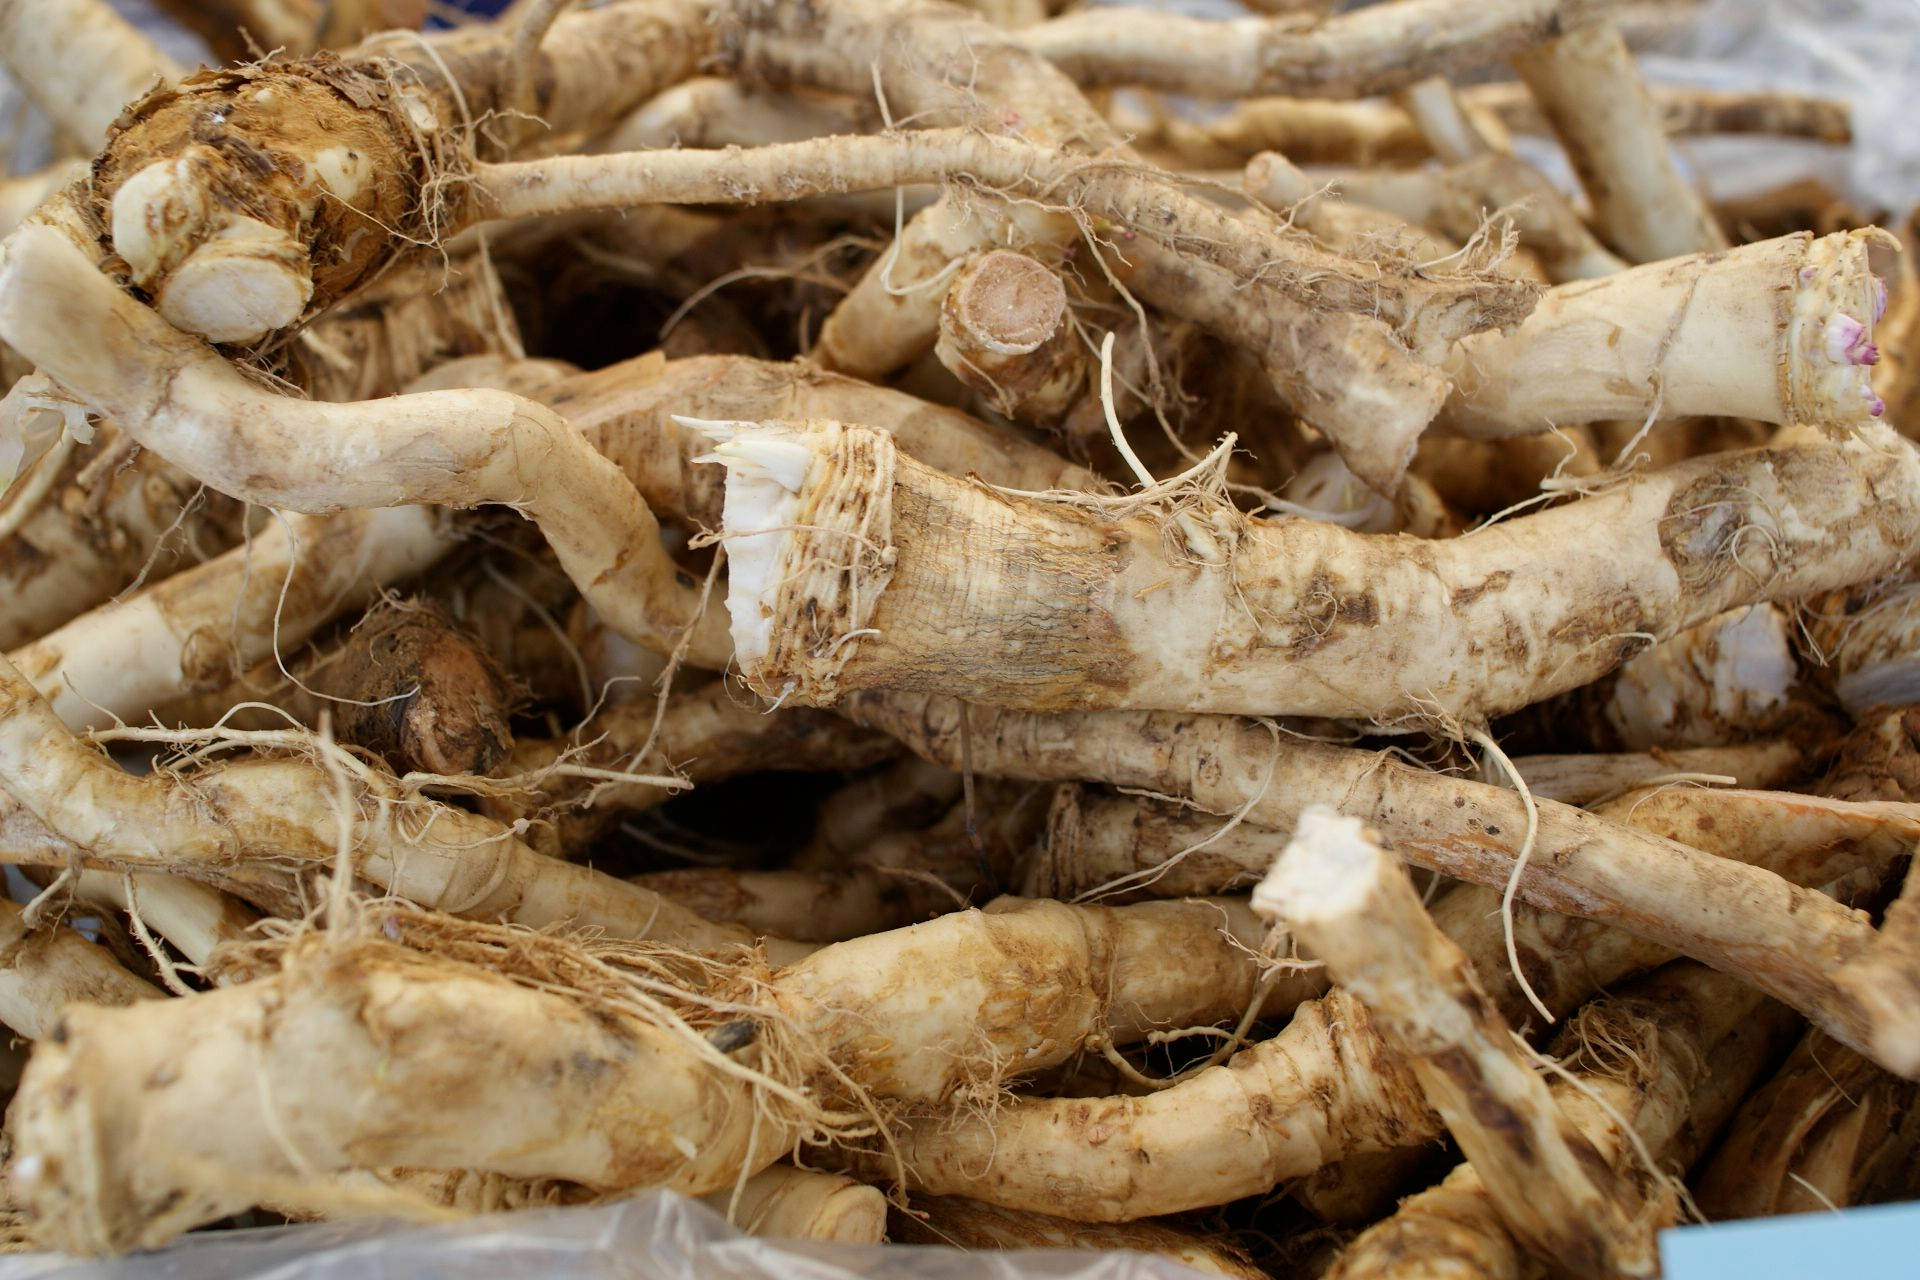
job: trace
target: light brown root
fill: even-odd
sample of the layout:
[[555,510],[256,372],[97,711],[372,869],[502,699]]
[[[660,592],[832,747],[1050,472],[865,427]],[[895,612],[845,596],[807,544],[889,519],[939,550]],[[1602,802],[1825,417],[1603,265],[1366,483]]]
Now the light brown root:
[[57,922],[31,929],[20,906],[0,898],[0,1022],[23,1037],[39,1041],[54,1035],[69,1005],[123,1006],[138,1001],[161,999],[164,993],[124,968],[105,947],[91,943],[74,930]]
[[208,885],[178,876],[153,873],[133,875],[86,869],[74,880],[74,892],[77,899],[117,908],[140,922],[133,928],[137,938],[143,929],[170,944],[191,965],[204,968],[219,945],[251,939],[250,930],[260,916],[236,899]]
[[249,668],[294,650],[334,617],[374,598],[387,585],[426,570],[454,545],[453,529],[440,513],[419,506],[315,517],[291,516],[276,520],[246,544],[113,603],[102,605],[14,652],[9,657],[46,695],[63,721],[74,728],[102,728],[120,721],[140,723],[184,696],[224,689]]
[[[1487,528],[1471,536],[1410,545],[1304,519],[1252,520],[1201,493],[1171,494],[1152,515],[1129,515],[1124,503],[1008,494],[953,480],[915,462],[880,433],[826,423],[744,426],[713,455],[729,467],[726,525],[735,652],[747,682],[770,697],[824,706],[857,690],[909,686],[985,704],[1048,711],[1127,706],[1388,719],[1437,714],[1475,721],[1590,682],[1645,646],[1738,605],[1799,595],[1823,581],[1873,578],[1905,559],[1920,507],[1889,495],[1920,480],[1920,454],[1884,429],[1845,443],[1724,455],[1629,479],[1584,500]],[[984,652],[969,636],[1019,634],[1021,646]],[[1582,535],[1607,528],[1604,547]]]
[[[661,804],[684,785],[663,786],[649,778],[669,774],[695,785],[771,769],[794,768],[823,771],[864,768],[895,755],[895,744],[833,715],[806,709],[776,709],[723,678],[691,692],[610,706],[586,721],[566,739],[526,739],[516,748],[501,770],[521,779],[544,799],[555,848],[579,852],[624,815]],[[528,807],[510,796],[484,803],[483,810],[507,820],[528,815]],[[638,775],[636,782],[622,782],[622,774]]]
[[[652,1185],[705,1195],[770,1162],[801,1137],[867,1127],[859,1118],[829,1112],[798,1093],[810,1065],[770,1027],[736,1055],[717,1049],[708,1037],[729,1015],[661,989],[661,968],[673,955],[639,948],[582,948],[520,932],[423,920],[451,942],[424,941],[420,950],[367,936],[307,934],[245,984],[132,1012],[90,1008],[69,1011],[60,1038],[32,1062],[12,1113],[17,1145],[10,1181],[43,1245],[96,1254],[158,1245],[181,1231],[257,1202],[264,1188],[343,1172],[401,1167],[478,1170],[515,1178],[559,1178],[603,1191]],[[409,916],[386,913],[392,936],[409,936]]]
[[1912,1082],[1898,1079],[1821,1033],[1809,1032],[1777,1072],[1742,1105],[1729,1124],[1726,1137],[1694,1180],[1694,1194],[1701,1211],[1713,1220],[1809,1212],[1874,1202],[1888,1192],[1900,1194],[1910,1191],[1914,1152],[1920,1145],[1920,1092]]
[[[1885,411],[1869,385],[1877,304],[1870,252],[1884,233],[1865,230],[1815,239],[1803,233],[1719,253],[1659,262],[1596,280],[1557,286],[1515,330],[1466,338],[1453,350],[1446,367],[1457,388],[1439,422],[1450,429],[1481,438],[1534,433],[1556,426],[1610,419],[1653,420],[1702,414],[1745,417],[1773,423],[1810,422],[1835,428],[1862,426]],[[1577,348],[1586,354],[1579,365],[1567,365],[1564,353]]]
[[[1590,1006],[1558,1046],[1570,1054],[1572,1071],[1558,1074],[1550,1087],[1554,1102],[1589,1141],[1605,1166],[1624,1179],[1658,1184],[1665,1168],[1647,1168],[1643,1155],[1663,1156],[1682,1144],[1689,1125],[1711,1126],[1724,1118],[1725,1104],[1713,1098],[1715,1073],[1750,1080],[1792,1024],[1783,1011],[1696,966],[1678,966],[1634,990]],[[1474,1164],[1463,1164],[1437,1186],[1407,1199],[1393,1215],[1359,1235],[1329,1275],[1332,1280],[1423,1280],[1461,1273],[1517,1280],[1531,1271],[1496,1207],[1497,1201]],[[1674,1216],[1669,1194],[1662,1217]],[[1664,1008],[1652,1003],[1656,996],[1672,1002]]]
[[1734,746],[1631,753],[1593,753],[1517,756],[1513,760],[1537,797],[1580,807],[1673,777],[1705,777],[1730,779],[1729,785],[1758,789],[1775,789],[1799,780],[1810,768],[1809,752],[1795,741],[1777,737]]
[[[875,1094],[925,1104],[933,1115],[941,1105],[996,1103],[1007,1084],[1021,1075],[1064,1063],[1098,1036],[1121,1045],[1139,1042],[1155,1031],[1233,1022],[1252,1005],[1277,1014],[1318,993],[1325,985],[1312,970],[1269,977],[1259,955],[1263,931],[1241,902],[1231,900],[1148,903],[1122,908],[1078,907],[1041,900],[1002,899],[983,911],[958,912],[917,926],[835,944],[773,975],[767,993],[784,1021],[805,1029],[854,1078]],[[1162,963],[1167,954],[1184,957],[1177,970]]]
[[[1905,924],[1879,938],[1862,914],[1778,875],[1627,828],[1553,801],[1535,800],[1536,827],[1519,795],[1426,771],[1378,754],[1283,739],[1279,751],[1267,729],[1228,718],[1120,713],[1032,716],[975,709],[971,715],[968,757],[983,772],[1057,781],[1089,778],[1181,796],[1214,813],[1245,812],[1248,822],[1287,831],[1309,803],[1335,804],[1367,817],[1415,864],[1488,886],[1508,885],[1523,833],[1533,829],[1532,854],[1517,882],[1518,899],[1543,909],[1607,923],[1743,978],[1892,1070],[1920,1072],[1920,1051],[1908,1058],[1913,1006],[1901,1004],[1904,979],[1876,988],[1898,973],[1899,956],[1909,944]],[[959,759],[957,714],[946,699],[895,695],[849,698],[844,713],[902,738],[917,752],[945,763]],[[1734,899],[1747,905],[1737,914],[1720,909]]]
[[1366,1003],[1383,1037],[1410,1056],[1413,1071],[1470,1162],[1503,1222],[1548,1264],[1595,1276],[1658,1274],[1654,1234],[1670,1211],[1605,1160],[1549,1095],[1460,950],[1449,942],[1426,914],[1404,872],[1358,821],[1323,808],[1304,812],[1292,842],[1254,893],[1256,911],[1289,924],[1309,950],[1326,961],[1335,978]]
[[[9,663],[0,662],[0,785],[30,820],[25,829],[36,845],[15,848],[14,857],[64,866],[82,850],[91,863],[120,871],[167,871],[212,883],[284,915],[304,915],[308,905],[294,869],[334,864],[406,899],[456,915],[542,927],[567,923],[627,939],[653,938],[699,950],[733,950],[756,943],[745,929],[715,925],[646,891],[599,872],[541,856],[520,841],[511,827],[411,792],[388,775],[305,733],[196,735],[201,743],[273,746],[296,753],[285,759],[250,760],[187,772],[171,769],[136,778],[75,739]],[[779,960],[793,959],[811,949],[774,940],[767,950]],[[154,731],[146,736],[162,741],[183,736]]]
[[0,55],[13,81],[69,138],[89,151],[101,144],[125,105],[179,75],[179,68],[140,31],[106,3],[95,0],[10,0],[0,8]]
[[1515,66],[1569,156],[1594,207],[1594,222],[1602,237],[1631,262],[1644,263],[1690,254],[1723,251],[1729,242],[1697,191],[1681,176],[1669,149],[1659,116],[1617,26],[1603,17],[1583,25],[1568,24],[1567,33],[1515,57]]
[[[353,508],[387,508],[432,503],[465,508],[495,503],[513,506],[538,524],[585,595],[622,634],[665,653],[690,632],[697,665],[724,666],[728,649],[722,609],[703,614],[698,584],[678,568],[659,541],[657,523],[626,477],[564,420],[526,398],[487,389],[418,393],[343,407],[294,400],[262,389],[202,342],[181,334],[99,275],[70,244],[47,228],[29,226],[9,237],[0,271],[0,332],[33,331],[32,352],[56,381],[69,381],[132,436],[220,490],[277,508],[323,514]],[[90,349],[104,331],[145,346],[143,362],[99,362]]]
[[959,773],[911,756],[852,781],[823,800],[816,811],[814,829],[806,847],[795,857],[795,865],[830,871],[887,833],[922,828],[960,801],[964,783]]

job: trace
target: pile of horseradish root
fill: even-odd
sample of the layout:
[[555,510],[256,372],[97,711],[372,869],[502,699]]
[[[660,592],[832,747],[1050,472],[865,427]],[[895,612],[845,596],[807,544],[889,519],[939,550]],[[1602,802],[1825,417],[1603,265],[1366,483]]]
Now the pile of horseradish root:
[[6,0],[0,57],[68,146],[67,159],[7,183],[0,260],[0,859],[10,866],[0,1007],[11,1041],[4,1220],[12,1247],[117,1254],[236,1225],[371,1216],[433,1221],[680,1191],[760,1236],[1149,1251],[1231,1277],[1652,1277],[1663,1228],[1920,1194],[1920,878],[1920,580],[1920,296],[1891,211],[1805,181],[1715,205],[1674,155],[1676,134],[1847,146],[1846,105],[1809,96],[1645,85],[1634,50],[1685,5],[1556,0],[1267,1],[1226,19],[1034,0],[516,0],[501,18],[422,29],[404,1],[176,3],[225,64],[177,66],[99,0]]

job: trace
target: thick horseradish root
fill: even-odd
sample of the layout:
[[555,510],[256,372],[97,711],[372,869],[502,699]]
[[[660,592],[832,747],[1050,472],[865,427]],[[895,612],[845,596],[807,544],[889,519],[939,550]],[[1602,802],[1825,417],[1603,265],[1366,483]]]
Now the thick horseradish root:
[[[1215,18],[1047,1],[521,0],[499,20],[421,32],[418,0],[227,0],[185,7],[224,65],[178,67],[91,0],[0,0],[0,60],[53,122],[61,152],[0,191],[0,851],[15,902],[0,911],[0,1020],[24,1040],[0,1065],[0,1246],[125,1253],[252,1215],[418,1220],[584,1207],[663,1187],[701,1199],[772,1257],[845,1243],[1142,1250],[1209,1273],[1384,1280],[1647,1274],[1683,1205],[1723,1218],[1912,1197],[1920,1052],[1920,734],[1911,579],[1920,544],[1920,289],[1910,211],[1872,217],[1794,166],[1852,136],[1840,101],[1642,81],[1635,53],[1694,8],[1563,0],[1258,0]],[[1731,201],[1718,157],[1729,132],[1782,187]]]

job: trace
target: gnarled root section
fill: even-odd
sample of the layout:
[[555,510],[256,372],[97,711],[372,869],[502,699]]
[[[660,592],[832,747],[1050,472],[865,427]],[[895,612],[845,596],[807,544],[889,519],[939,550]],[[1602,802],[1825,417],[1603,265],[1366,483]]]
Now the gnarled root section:
[[[823,706],[861,688],[913,687],[989,704],[1045,711],[1132,707],[1389,718],[1435,714],[1471,722],[1589,682],[1643,647],[1736,605],[1803,594],[1823,582],[1866,580],[1903,562],[1920,528],[1920,453],[1884,429],[1851,441],[1725,454],[1625,480],[1580,502],[1499,524],[1472,537],[1410,544],[1294,517],[1255,521],[1203,496],[1169,495],[1165,509],[1129,517],[1126,502],[1048,501],[965,484],[916,463],[880,433],[826,423],[744,429],[714,452],[730,468],[725,530],[733,566],[729,588],[736,654],[749,684],[784,701]],[[982,649],[980,635],[1018,636],[1020,644]]]

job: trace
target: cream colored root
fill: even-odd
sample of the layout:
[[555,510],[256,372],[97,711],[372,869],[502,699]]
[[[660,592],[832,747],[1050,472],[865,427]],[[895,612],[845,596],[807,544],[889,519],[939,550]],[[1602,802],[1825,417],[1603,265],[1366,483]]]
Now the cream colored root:
[[1016,1100],[988,1116],[938,1114],[899,1125],[894,1142],[915,1190],[968,1197],[1020,1210],[1053,1214],[1089,1222],[1127,1221],[1225,1203],[1269,1190],[1353,1152],[1407,1145],[1437,1137],[1441,1127],[1426,1109],[1415,1080],[1373,1031],[1364,1005],[1339,990],[1300,1006],[1285,1031],[1175,1085],[1141,1097]]
[[[882,105],[884,118],[923,127],[979,126],[1041,146],[1096,150],[1119,144],[1118,136],[1060,72],[1019,45],[1020,34],[949,6],[833,0],[804,7],[770,6],[760,9],[740,47],[739,76],[784,84],[797,81]],[[1073,246],[1079,237],[1073,220],[1050,207],[967,200],[950,193],[907,221],[900,235],[824,320],[811,357],[827,368],[875,381],[929,351],[936,341],[944,280],[955,264],[988,249],[1006,247],[1048,258]]]
[[[745,429],[715,452],[730,468],[725,528],[736,655],[748,684],[788,703],[829,706],[857,689],[911,687],[987,704],[1051,711],[1113,706],[1379,718],[1438,713],[1474,721],[1589,682],[1644,646],[1741,604],[1797,596],[1826,582],[1867,580],[1903,561],[1920,527],[1920,507],[1898,496],[1920,482],[1920,456],[1885,429],[1841,443],[1723,455],[1628,479],[1593,497],[1461,537],[1410,546],[1306,519],[1249,520],[1224,505],[1198,501],[1171,515],[1100,518],[1098,505],[1002,494],[943,477],[907,458],[879,433],[821,423]],[[973,636],[1020,633],[1020,649],[981,649]],[[1608,529],[1604,547],[1584,533]]]
[[[323,868],[344,855],[355,873],[399,897],[455,915],[541,927],[566,923],[629,939],[651,938],[700,950],[730,950],[756,942],[746,929],[716,925],[655,895],[590,868],[543,857],[521,842],[510,827],[451,806],[402,794],[390,776],[365,767],[348,777],[338,758],[254,761],[134,777],[74,738],[12,666],[0,659],[0,789],[10,792],[39,834],[33,847],[12,846],[16,859],[65,866],[78,853],[95,865],[118,871],[161,871],[206,881],[282,915],[302,915],[307,904],[289,868]],[[811,948],[770,939],[767,953],[778,961],[804,956]],[[283,745],[311,746],[310,736],[293,733]]]
[[1233,273],[1150,243],[1135,242],[1113,271],[1143,303],[1197,325],[1254,356],[1281,400],[1327,437],[1347,468],[1382,497],[1396,494],[1419,440],[1448,396],[1448,382],[1438,369],[1414,357],[1399,338],[1374,319],[1354,314],[1326,312],[1272,292],[1264,296],[1238,287]]
[[70,1005],[124,1006],[136,1001],[161,999],[165,994],[124,967],[104,947],[88,941],[75,931],[57,923],[36,929],[29,928],[21,906],[0,898],[0,1023],[29,1040],[42,1041],[55,1035]]
[[512,1177],[565,1179],[604,1191],[651,1185],[706,1195],[773,1161],[805,1131],[790,1107],[768,1107],[749,1069],[628,1003],[612,1004],[518,984],[496,973],[374,941],[334,941],[321,933],[298,943],[282,972],[234,987],[132,1011],[89,1008],[70,1011],[64,1039],[36,1054],[15,1100],[12,1186],[44,1247],[99,1254],[156,1246],[185,1230],[252,1205],[276,1181],[297,1185],[337,1173],[402,1167],[482,1170]]
[[1098,490],[1106,483],[1096,474],[1049,451],[960,412],[890,389],[791,362],[764,361],[741,356],[703,356],[669,361],[651,354],[571,378],[534,394],[570,422],[632,480],[649,506],[663,517],[716,528],[723,515],[724,471],[691,463],[712,447],[704,433],[676,419],[735,421],[782,417],[828,417],[864,423],[894,435],[914,457],[953,475],[974,474],[991,483],[1027,490]]
[[64,723],[75,729],[98,729],[122,722],[142,723],[186,694],[222,688],[252,665],[297,648],[329,621],[377,596],[387,585],[425,570],[454,546],[455,538],[444,516],[426,507],[403,507],[319,517],[291,516],[275,521],[247,543],[118,601],[98,607],[9,655],[9,659],[42,691]]
[[1872,343],[1877,289],[1868,258],[1878,232],[1849,232],[1817,239],[1798,234],[1721,253],[1660,262],[1598,280],[1563,285],[1547,292],[1530,316],[1509,333],[1471,336],[1457,346],[1445,367],[1457,389],[1439,421],[1462,435],[1490,437],[1535,433],[1556,425],[1607,420],[1732,415],[1776,423],[1807,422],[1834,427],[1859,426],[1883,412],[1867,378],[1878,351]]
[[[1778,1039],[1790,1023],[1785,1012],[1718,975],[1695,966],[1678,966],[1630,993],[1596,1002],[1564,1040],[1576,1063],[1572,1078],[1554,1078],[1550,1091],[1554,1101],[1616,1179],[1640,1183],[1665,1171],[1641,1164],[1643,1150],[1661,1158],[1679,1142],[1690,1121],[1710,1119],[1700,1113],[1725,1110],[1709,1098],[1714,1070],[1750,1077],[1764,1060],[1764,1042]],[[1478,1166],[1466,1162],[1436,1186],[1407,1199],[1396,1212],[1351,1242],[1328,1280],[1426,1280],[1466,1273],[1491,1280],[1519,1280],[1533,1272],[1512,1235]],[[1651,1205],[1656,1225],[1673,1225],[1674,1206]],[[1756,1022],[1773,1034],[1730,1043]],[[1668,1008],[1654,1007],[1654,997],[1666,998]],[[1632,1126],[1633,1134],[1621,1132],[1622,1121]]]
[[702,77],[676,84],[639,108],[595,143],[595,150],[612,153],[676,147],[699,149],[759,146],[831,135],[869,132],[883,124],[873,101],[805,90],[779,91],[752,87],[724,78]]
[[1340,199],[1338,193],[1322,194],[1322,187],[1276,151],[1257,153],[1242,172],[1242,188],[1249,197],[1291,219],[1330,247],[1357,257],[1370,252],[1410,257],[1415,261],[1438,261],[1459,253],[1463,245],[1435,228],[1389,211]]
[[[390,272],[372,287],[301,331],[287,352],[293,378],[313,399],[331,402],[369,401],[405,389],[426,390],[415,381],[450,361],[477,355],[519,356],[520,334],[496,271],[470,255],[451,265],[432,261]],[[453,385],[517,389],[501,383],[499,374]]]
[[1491,3],[1462,4],[1455,0],[1404,0],[1390,8],[1357,10],[1303,27],[1288,18],[1199,19],[1142,10],[1099,8],[1069,15],[1021,32],[1028,47],[1058,65],[1083,86],[1131,85],[1220,99],[1284,93],[1355,97],[1401,89],[1431,74],[1476,65],[1546,40],[1571,23],[1611,7],[1593,0],[1495,0]]
[[1074,156],[1031,142],[963,129],[926,129],[911,132],[821,138],[749,149],[654,151],[556,158],[478,166],[473,173],[475,211],[489,217],[510,217],[644,203],[756,202],[928,182],[960,181],[1011,196],[1037,199],[1117,224],[1177,251],[1189,243],[1205,242],[1205,260],[1231,271],[1242,288],[1272,289],[1318,309],[1381,317],[1418,347],[1444,348],[1447,342],[1478,329],[1519,319],[1532,303],[1532,291],[1478,276],[1374,269],[1288,235],[1274,222],[1237,219],[1213,204],[1181,191],[1164,173],[1123,156]]
[[1907,577],[1894,584],[1878,584],[1853,592],[1837,592],[1809,601],[1802,615],[1807,647],[1819,668],[1812,674],[1829,685],[1849,714],[1862,717],[1876,707],[1904,707],[1920,701],[1920,584]]
[[1901,1190],[1920,1141],[1920,1102],[1914,1083],[1897,1079],[1819,1032],[1805,1035],[1776,1073],[1742,1105],[1728,1125],[1726,1137],[1694,1180],[1695,1200],[1712,1221],[1811,1212],[1873,1202],[1882,1190]]
[[1775,789],[1799,780],[1812,763],[1808,750],[1788,738],[1773,738],[1733,746],[1617,753],[1545,754],[1512,758],[1534,796],[1580,807],[1673,777],[1703,776],[1732,779],[1731,785],[1756,789]]
[[126,104],[179,75],[179,68],[143,34],[101,0],[9,0],[0,7],[0,57],[17,86],[70,138],[89,150],[100,144]]
[[1478,981],[1469,960],[1429,919],[1404,871],[1359,821],[1316,806],[1304,811],[1292,841],[1254,893],[1255,911],[1289,925],[1308,949],[1326,962],[1334,977],[1366,1003],[1383,1038],[1410,1056],[1413,1072],[1470,1162],[1505,1224],[1549,1265],[1595,1276],[1658,1274],[1654,1233],[1665,1214],[1604,1158],[1554,1101]]
[[[255,520],[239,503],[211,491],[149,451],[141,451],[123,467],[116,465],[122,451],[109,446],[125,437],[102,425],[91,451],[73,450],[34,507],[0,543],[0,649],[12,649],[40,637],[111,598],[151,566],[161,574],[223,552],[236,543]],[[0,501],[0,512],[25,499],[17,491]],[[56,460],[49,456],[38,465],[48,466]]]
[[1059,786],[1051,806],[1044,843],[1025,868],[1022,892],[1028,896],[1073,899],[1083,895],[1108,902],[1224,893],[1247,889],[1257,882],[1277,852],[1279,836],[1273,831],[1239,824],[1229,827],[1226,819],[1204,812],[1077,784]]
[[1032,258],[998,249],[973,260],[958,272],[946,290],[935,353],[940,363],[1006,418],[1046,426],[1056,422],[1079,400],[1088,376],[1090,356],[1071,323],[1067,291],[1056,273]]
[[1017,1077],[1063,1063],[1101,1040],[1120,1045],[1140,1042],[1156,1031],[1234,1023],[1253,1005],[1277,1015],[1324,990],[1324,980],[1312,969],[1269,975],[1258,956],[1264,930],[1243,902],[1231,899],[1149,903],[1117,908],[1074,906],[1043,900],[1000,899],[983,911],[961,911],[916,926],[834,944],[775,974],[766,989],[781,1020],[804,1029],[849,1075],[875,1094],[938,1107],[993,1102]]
[[[1864,915],[1764,869],[1734,862],[1549,801],[1538,800],[1530,856],[1516,882],[1519,902],[1612,925],[1746,980],[1901,1075],[1920,1072],[1920,1040],[1911,1024],[1916,1004],[1901,1004],[1903,981],[1884,987],[1907,943],[1905,928],[1879,939]],[[973,709],[966,755],[977,772],[1055,781],[1096,779],[1183,797],[1217,814],[1243,812],[1251,823],[1287,831],[1310,803],[1340,806],[1374,823],[1411,863],[1488,886],[1507,886],[1530,823],[1526,805],[1511,791],[1432,773],[1378,754],[1275,738],[1260,726],[1225,717],[1139,713],[1091,713],[1039,716]],[[891,732],[921,754],[950,765],[960,757],[960,711],[947,698],[897,695],[851,698],[843,710],[858,721]],[[1744,904],[1738,913],[1723,910],[1729,900]]]
[[878,1188],[835,1174],[778,1163],[755,1174],[739,1186],[703,1196],[705,1204],[750,1235],[772,1239],[806,1239],[877,1245],[886,1240],[887,1198]]
[[42,202],[81,177],[88,168],[84,160],[57,161],[38,172],[0,180],[0,235],[8,234],[29,217]]
[[1216,1234],[1190,1230],[1167,1223],[1093,1224],[1033,1211],[1013,1210],[959,1197],[914,1196],[905,1211],[895,1214],[888,1238],[895,1243],[947,1246],[970,1250],[1071,1249],[1125,1250],[1170,1258],[1187,1270],[1242,1280],[1261,1280],[1270,1274],[1252,1264]]
[[224,943],[250,940],[250,927],[260,918],[253,910],[212,886],[178,876],[154,873],[128,875],[98,870],[83,870],[73,883],[76,898],[137,915],[154,935],[172,945],[193,966],[205,966],[215,948]]
[[1516,56],[1515,66],[1572,162],[1591,201],[1598,233],[1631,262],[1641,263],[1726,249],[1729,242],[1701,197],[1681,175],[1670,152],[1660,117],[1617,27],[1603,17],[1582,25],[1568,24],[1569,32]]
[[1550,182],[1534,168],[1508,154],[1492,153],[1435,170],[1391,171],[1349,171],[1305,175],[1271,153],[1254,157],[1247,165],[1244,182],[1264,201],[1301,199],[1301,195],[1329,188],[1327,193],[1428,226],[1464,242],[1478,233],[1489,213],[1501,213],[1511,221],[1521,245],[1537,254],[1550,279],[1557,283],[1607,275],[1625,268],[1625,262],[1601,245]]
[[[722,609],[701,612],[699,585],[677,567],[659,540],[657,523],[629,481],[562,418],[526,398],[487,389],[425,392],[349,406],[297,401],[262,389],[198,339],[183,335],[100,276],[76,249],[49,228],[25,227],[8,239],[0,269],[0,335],[26,339],[21,349],[134,438],[221,491],[273,507],[316,514],[431,503],[464,508],[496,503],[511,505],[537,523],[588,600],[623,636],[669,653],[693,627],[689,659],[701,665],[724,666],[728,651]],[[104,360],[94,353],[101,334],[111,334],[127,358]]]

